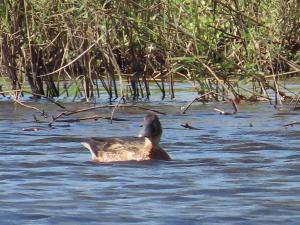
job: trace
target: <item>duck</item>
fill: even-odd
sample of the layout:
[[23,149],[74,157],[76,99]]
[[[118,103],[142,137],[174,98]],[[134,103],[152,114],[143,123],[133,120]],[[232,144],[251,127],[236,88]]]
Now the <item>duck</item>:
[[110,138],[92,138],[86,141],[81,142],[82,146],[89,150],[91,157],[92,161],[102,163],[116,162],[127,161],[135,161],[158,160],[164,160],[168,161],[172,159],[168,154],[160,145],[160,141],[162,134],[162,127],[158,117],[155,113],[148,113],[144,118],[142,129],[139,133],[137,138],[132,139]]

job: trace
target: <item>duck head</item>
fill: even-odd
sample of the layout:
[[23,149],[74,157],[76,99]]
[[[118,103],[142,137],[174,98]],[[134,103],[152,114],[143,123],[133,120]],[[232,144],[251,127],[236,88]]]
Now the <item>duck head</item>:
[[144,118],[143,127],[138,136],[139,137],[144,137],[148,139],[153,142],[157,142],[158,143],[162,134],[162,129],[161,124],[157,115],[153,113],[148,113]]

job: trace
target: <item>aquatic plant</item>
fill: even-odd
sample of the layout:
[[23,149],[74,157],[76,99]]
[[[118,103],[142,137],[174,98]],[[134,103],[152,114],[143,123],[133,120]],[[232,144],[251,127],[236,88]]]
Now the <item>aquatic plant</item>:
[[164,99],[166,95],[175,98],[174,80],[178,79],[190,82],[199,95],[211,92],[221,95],[205,95],[207,100],[214,99],[218,100],[225,96],[232,96],[238,101],[242,99],[257,100],[262,97],[269,100],[269,90],[275,94],[275,100],[279,101],[287,97],[286,91],[280,85],[282,80],[290,76],[299,75],[300,49],[299,1],[273,0],[252,1],[234,0],[227,1],[215,0],[210,1],[188,0],[144,0],[140,1],[126,0],[97,1],[93,0],[44,1],[12,0],[0,0],[0,48],[1,52],[0,69],[2,94],[16,90],[22,95],[27,91],[35,97],[52,97],[67,96],[82,97],[87,100],[99,98],[103,88],[111,100],[118,98],[149,98],[151,93],[149,82],[154,82],[159,88]]

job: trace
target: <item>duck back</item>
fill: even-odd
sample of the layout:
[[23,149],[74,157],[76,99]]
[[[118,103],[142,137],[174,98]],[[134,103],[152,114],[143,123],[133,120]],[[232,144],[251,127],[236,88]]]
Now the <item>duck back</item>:
[[81,143],[81,144],[89,150],[92,156],[92,160],[99,162],[111,162],[116,161],[143,160],[143,143],[137,140],[125,140],[116,138],[106,139],[99,138],[95,138]]

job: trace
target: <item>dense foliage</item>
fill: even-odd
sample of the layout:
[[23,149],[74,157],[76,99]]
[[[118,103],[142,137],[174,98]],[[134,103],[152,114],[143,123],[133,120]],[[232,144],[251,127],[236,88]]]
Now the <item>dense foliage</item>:
[[100,88],[104,88],[111,98],[127,95],[134,97],[150,97],[149,80],[154,81],[160,88],[164,97],[167,93],[174,97],[173,83],[175,78],[182,78],[192,83],[199,93],[215,92],[230,93],[237,98],[241,97],[237,84],[242,81],[249,82],[253,87],[251,95],[266,95],[268,88],[284,98],[284,93],[279,90],[278,85],[280,80],[290,75],[299,75],[300,63],[300,0],[228,0],[143,0],[139,1],[131,0],[31,0],[0,0],[0,30],[1,50],[0,73],[3,78],[3,89],[20,90],[26,85],[30,87],[32,94],[54,97],[65,94],[70,86],[76,86],[77,94],[81,93],[88,99],[96,96]]

